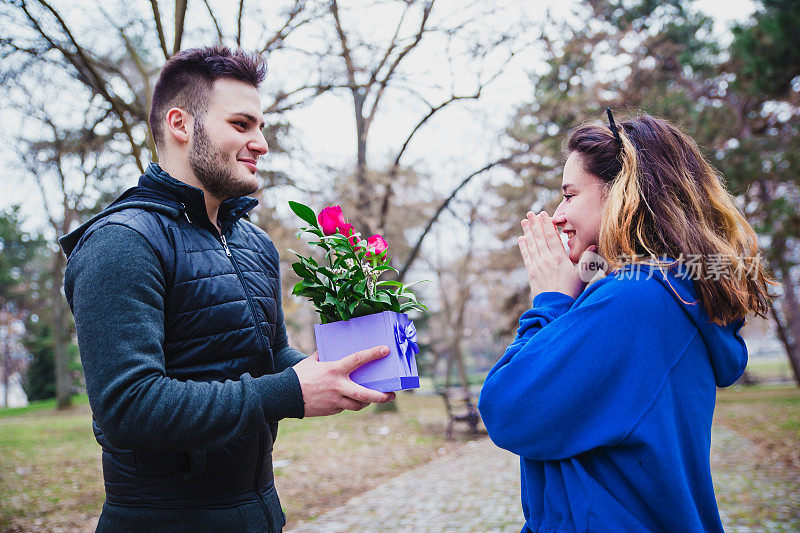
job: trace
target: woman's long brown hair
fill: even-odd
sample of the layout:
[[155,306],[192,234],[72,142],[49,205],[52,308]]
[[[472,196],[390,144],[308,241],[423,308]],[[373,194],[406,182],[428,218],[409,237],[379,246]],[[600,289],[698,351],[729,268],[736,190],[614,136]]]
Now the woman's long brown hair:
[[770,307],[767,285],[773,283],[760,260],[757,236],[726,189],[719,174],[706,162],[694,140],[668,121],[645,114],[618,124],[619,141],[608,126],[583,125],[572,131],[565,144],[565,153],[578,152],[584,170],[605,182],[607,186],[598,248],[613,270],[627,263],[651,264],[663,269],[693,259],[694,284],[700,301],[713,322],[726,325],[753,313],[764,316]]

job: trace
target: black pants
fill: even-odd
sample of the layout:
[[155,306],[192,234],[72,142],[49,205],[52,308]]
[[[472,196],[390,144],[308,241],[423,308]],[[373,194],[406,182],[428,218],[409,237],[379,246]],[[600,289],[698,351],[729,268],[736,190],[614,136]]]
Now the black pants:
[[267,505],[267,514],[260,503],[256,502],[243,504],[238,506],[218,509],[165,509],[121,506],[105,503],[98,524],[96,531],[101,533],[154,532],[208,532],[241,533],[259,532],[268,533],[280,533],[286,521],[276,491],[273,489],[263,495]]

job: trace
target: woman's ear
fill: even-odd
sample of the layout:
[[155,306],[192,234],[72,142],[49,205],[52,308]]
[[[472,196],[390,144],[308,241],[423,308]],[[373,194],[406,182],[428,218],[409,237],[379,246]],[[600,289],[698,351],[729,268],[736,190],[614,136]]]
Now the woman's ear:
[[189,143],[189,132],[193,124],[193,118],[188,112],[181,108],[177,107],[173,107],[166,112],[165,123],[165,135],[168,139],[172,139],[179,144]]

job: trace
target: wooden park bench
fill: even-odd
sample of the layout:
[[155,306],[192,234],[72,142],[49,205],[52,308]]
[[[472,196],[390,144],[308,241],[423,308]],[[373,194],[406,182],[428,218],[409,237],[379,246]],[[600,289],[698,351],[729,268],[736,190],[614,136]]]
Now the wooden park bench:
[[474,435],[478,433],[478,425],[480,421],[480,414],[472,403],[471,399],[460,389],[455,390],[441,389],[437,393],[443,398],[448,418],[448,425],[444,436],[448,439],[451,439],[454,423],[465,423],[469,428],[470,433]]

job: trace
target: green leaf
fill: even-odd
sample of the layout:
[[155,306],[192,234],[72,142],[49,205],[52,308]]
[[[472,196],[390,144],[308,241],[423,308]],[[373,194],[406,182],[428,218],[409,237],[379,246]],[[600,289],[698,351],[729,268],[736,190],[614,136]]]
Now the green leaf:
[[377,282],[376,286],[379,287],[396,287],[400,288],[401,293],[404,286],[403,283],[398,281],[392,280],[387,280],[385,281],[381,281]]
[[292,291],[292,294],[298,295],[302,295],[301,293],[306,287],[303,281],[300,281],[295,284]]
[[352,294],[352,284],[347,282],[346,282],[339,286],[336,292],[336,298],[341,301],[347,301]]
[[304,264],[300,262],[296,262],[291,265],[294,271],[299,277],[304,278],[313,278],[314,276]]
[[398,293],[397,296],[404,298],[406,298],[412,301],[417,301],[417,299],[416,295],[412,292],[408,291],[404,291],[403,293]]
[[351,313],[352,317],[363,316],[376,313],[385,310],[382,305],[373,303],[367,300],[365,300],[358,303],[358,305],[355,310]]
[[406,302],[400,305],[400,312],[405,312],[411,310],[427,310],[426,306],[420,303],[416,302]]
[[323,298],[322,297],[324,291],[316,289],[308,288],[304,288],[298,295],[308,298],[311,302],[321,302]]
[[380,272],[384,271],[391,270],[395,272],[399,272],[395,268],[387,264],[378,264],[373,270]]
[[373,299],[378,301],[380,302],[387,303],[391,305],[391,300],[388,294],[384,291],[379,291],[381,292],[377,292],[374,296]]
[[414,285],[425,282],[430,282],[430,280],[420,280],[418,281],[412,282],[405,285],[405,287],[406,289]]
[[292,294],[309,298],[313,301],[319,300],[321,301],[326,290],[324,286],[318,284],[305,281],[302,281],[295,284],[292,291]]
[[299,217],[313,227],[318,228],[318,224],[315,213],[312,209],[305,205],[294,201],[288,201],[289,205],[293,212]]
[[337,278],[337,274],[336,274],[326,267],[319,267],[317,271],[332,280],[333,280]]
[[355,292],[356,292],[360,295],[364,295],[366,292],[367,281],[364,277],[355,287]]
[[340,321],[341,319],[339,315],[335,305],[331,306],[319,306],[318,309],[322,323],[325,324]]
[[356,257],[351,246],[345,241],[344,243],[339,241],[334,240],[329,242],[332,249],[345,256],[355,259]]
[[343,302],[339,301],[338,303],[337,301],[336,307],[342,320],[347,320],[350,318],[350,314],[348,308],[348,306]]

